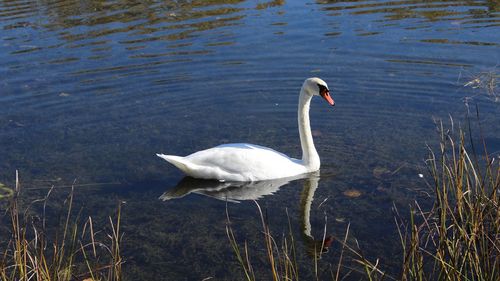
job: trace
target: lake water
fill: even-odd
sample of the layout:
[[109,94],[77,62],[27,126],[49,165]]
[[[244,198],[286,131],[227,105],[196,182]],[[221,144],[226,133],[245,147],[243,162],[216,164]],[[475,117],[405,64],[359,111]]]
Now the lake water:
[[[127,280],[201,280],[212,276],[216,280],[240,280],[243,276],[226,238],[226,205],[239,241],[249,241],[258,277],[268,278],[258,209],[252,201],[240,200],[256,197],[248,189],[263,190],[259,202],[278,240],[288,231],[289,220],[296,238],[302,279],[311,280],[313,259],[307,253],[308,238],[304,233],[304,216],[309,218],[314,238],[322,237],[326,218],[327,234],[342,237],[349,222],[352,237],[357,239],[367,258],[380,258],[382,266],[397,277],[398,244],[392,209],[394,204],[403,211],[414,198],[425,201],[425,183],[417,174],[425,173],[426,145],[438,142],[434,120],[454,118],[455,126],[465,121],[466,112],[478,106],[483,133],[493,152],[500,150],[500,109],[496,81],[500,59],[500,5],[498,1],[100,1],[1,1],[0,9],[0,181],[12,186],[18,169],[26,198],[40,198],[53,186],[57,187],[52,203],[55,213],[70,189],[65,186],[75,183],[75,203],[86,214],[105,220],[116,208],[118,201],[123,201],[123,239],[124,273]],[[310,178],[272,187],[236,187],[222,194],[213,185],[192,191],[200,183],[185,181],[176,188],[183,176],[177,169],[155,156],[157,152],[182,155],[227,142],[247,142],[268,146],[295,157],[300,157],[296,115],[298,92],[305,78],[319,76],[328,83],[336,105],[333,109],[320,99],[313,100],[311,112],[312,128],[322,165],[319,183]],[[328,278],[335,269],[339,251],[333,250],[320,259],[321,279]],[[165,191],[180,199],[163,201],[158,199]],[[361,192],[359,197],[346,196],[347,191]],[[241,203],[225,203],[225,197]]]

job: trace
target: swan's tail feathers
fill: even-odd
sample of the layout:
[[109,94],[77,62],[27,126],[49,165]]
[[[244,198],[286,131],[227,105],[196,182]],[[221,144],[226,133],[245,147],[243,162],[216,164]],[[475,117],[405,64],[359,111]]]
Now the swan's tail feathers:
[[188,165],[183,157],[179,156],[169,155],[159,154],[155,154],[159,157],[167,161],[182,171],[187,174],[189,174],[190,169],[189,169]]

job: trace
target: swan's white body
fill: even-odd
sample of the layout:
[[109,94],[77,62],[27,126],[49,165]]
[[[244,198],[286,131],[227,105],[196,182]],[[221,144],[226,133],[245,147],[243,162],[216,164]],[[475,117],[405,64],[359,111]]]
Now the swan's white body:
[[298,111],[298,121],[302,153],[302,159],[291,158],[281,153],[269,148],[257,145],[242,143],[220,145],[216,147],[196,152],[185,157],[160,154],[156,155],[169,162],[191,177],[205,179],[215,179],[221,181],[234,181],[245,182],[275,179],[295,176],[316,171],[320,169],[320,159],[314,145],[310,127],[309,115],[310,101],[314,95],[322,95],[331,105],[335,105],[329,94],[328,87],[324,81],[318,78],[308,78],[304,83],[300,91]]

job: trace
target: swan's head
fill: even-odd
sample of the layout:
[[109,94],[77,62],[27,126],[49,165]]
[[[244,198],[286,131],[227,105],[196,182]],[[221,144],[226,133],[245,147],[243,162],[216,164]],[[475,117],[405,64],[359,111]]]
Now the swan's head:
[[336,104],[330,95],[330,92],[328,86],[326,82],[319,78],[313,77],[315,78],[310,78],[306,79],[302,87],[302,90],[308,94],[312,96],[316,95],[320,96],[327,101],[330,105],[334,106]]

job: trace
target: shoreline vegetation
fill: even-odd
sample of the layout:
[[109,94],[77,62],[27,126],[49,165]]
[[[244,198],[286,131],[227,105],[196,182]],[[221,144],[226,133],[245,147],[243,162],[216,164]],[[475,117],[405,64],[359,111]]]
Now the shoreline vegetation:
[[[447,130],[440,121],[437,125],[440,138],[439,149],[429,149],[429,156],[426,161],[427,173],[422,176],[434,202],[432,208],[425,210],[415,200],[409,215],[396,213],[395,221],[401,244],[401,263],[399,275],[395,276],[387,274],[378,260],[370,261],[364,257],[356,239],[350,236],[350,227],[348,223],[344,237],[334,237],[326,235],[326,227],[322,239],[314,241],[310,250],[315,280],[322,280],[318,275],[318,266],[322,254],[333,244],[337,244],[338,263],[330,266],[330,280],[342,280],[354,273],[368,280],[500,280],[500,156],[488,155],[485,142],[474,143],[470,120],[467,128],[455,131],[452,120],[451,129]],[[19,280],[123,280],[122,265],[124,261],[120,251],[123,234],[120,228],[122,202],[118,203],[116,214],[109,216],[107,230],[96,230],[91,216],[83,218],[80,211],[73,210],[73,188],[64,202],[60,217],[55,227],[47,228],[47,222],[59,218],[45,217],[45,207],[53,189],[42,199],[27,203],[22,200],[22,188],[16,172],[16,185],[12,190],[0,183],[2,205],[7,205],[6,212],[10,235],[9,241],[2,244],[0,260],[0,279],[4,281]],[[266,260],[269,273],[273,280],[301,280],[297,258],[296,240],[293,236],[290,220],[288,234],[273,236],[262,209],[256,201],[260,215],[265,248],[263,258],[250,252],[246,241],[237,238],[228,211],[226,221],[226,233],[235,257],[236,266],[240,266],[244,280],[261,280],[254,270],[252,259]],[[44,211],[36,221],[30,209],[36,204]],[[483,156],[474,153],[480,147],[484,152]]]
[[[440,140],[438,153],[429,148],[429,157],[426,162],[430,179],[427,184],[433,191],[434,207],[428,211],[423,210],[417,201],[412,208],[410,222],[404,228],[402,221],[398,224],[404,255],[401,280],[500,280],[500,161],[500,157],[488,154],[480,125],[479,128],[481,140],[478,144],[473,141],[470,118],[467,131],[459,130],[454,138],[453,126],[450,131],[444,128],[441,121],[438,125]],[[476,147],[482,147],[483,155],[476,155]]]
[[[74,187],[72,187],[70,193],[62,205],[59,216],[49,217],[45,215],[46,205],[54,188],[49,190],[45,198],[26,203],[21,198],[22,189],[17,171],[15,188],[9,192],[7,211],[10,231],[10,240],[2,242],[0,246],[5,247],[0,254],[0,280],[4,281],[15,280],[85,280],[110,280],[117,281],[122,280],[122,267],[123,260],[120,254],[121,241],[123,235],[120,231],[121,211],[121,201],[118,205],[115,217],[109,216],[109,231],[95,230],[92,217],[82,218],[81,211],[77,212],[73,209]],[[42,214],[33,213],[32,208],[41,204]]]

